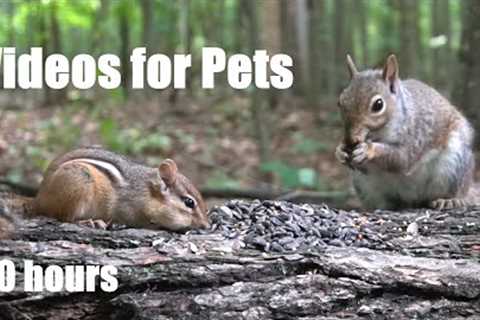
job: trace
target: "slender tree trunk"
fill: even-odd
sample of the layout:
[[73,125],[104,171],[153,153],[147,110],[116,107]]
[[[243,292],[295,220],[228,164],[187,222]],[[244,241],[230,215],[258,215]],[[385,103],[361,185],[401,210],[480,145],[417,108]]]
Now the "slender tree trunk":
[[[192,53],[192,28],[190,18],[191,20],[191,11],[190,0],[181,0],[180,17],[180,25],[179,25],[181,40],[181,49],[186,53]],[[191,96],[195,95],[192,87],[193,81],[192,82],[193,74],[192,76],[194,66],[193,64],[189,71],[187,71],[186,78],[187,93]]]
[[16,2],[12,1],[6,1],[7,10],[8,28],[7,45],[9,46],[13,46],[13,47],[17,46],[16,43],[14,20],[16,7]]
[[[477,98],[480,91],[480,63],[478,63],[478,54],[480,51],[480,2],[476,0],[462,0],[463,12],[463,20],[461,46],[459,53],[460,70],[460,74],[455,95],[455,103],[464,109],[467,116],[477,130],[477,133],[480,129],[480,100]],[[478,147],[480,144],[479,139],[475,139]]]
[[130,40],[130,31],[128,17],[128,2],[124,1],[118,11],[119,15],[119,24],[120,46],[120,57],[121,63],[122,83],[123,93],[126,100],[129,96],[130,86],[131,81],[130,76],[130,64],[129,60]]
[[245,10],[244,2],[237,0],[235,4],[235,19],[236,31],[234,35],[235,39],[233,48],[235,52],[244,52],[246,49],[245,42],[246,44],[246,34],[245,30],[249,27],[246,25],[248,22],[246,18],[247,14]]
[[296,15],[295,20],[297,40],[297,47],[298,53],[297,55],[300,67],[299,70],[299,77],[297,74],[297,81],[300,81],[301,85],[300,86],[302,95],[308,94],[308,84],[310,80],[310,58],[309,54],[310,50],[309,35],[309,17],[307,5],[307,0],[298,0],[294,2],[296,3],[295,9]]
[[[272,55],[280,53],[282,45],[280,29],[281,21],[281,13],[280,2],[276,0],[266,0],[259,3],[258,4],[262,16],[259,22],[261,27],[259,43],[256,48],[265,48],[271,56]],[[277,104],[280,91],[273,88],[269,88],[271,89],[264,91],[268,99],[268,109],[273,110]]]
[[397,1],[395,0],[385,0],[385,6],[387,7],[386,14],[381,15],[381,19],[380,27],[381,25],[382,34],[389,35],[382,38],[379,44],[380,50],[376,51],[372,51],[371,58],[369,58],[369,63],[375,65],[383,62],[389,53],[399,53],[400,49],[398,45],[398,36],[391,36],[394,35],[398,35],[400,31],[396,28],[399,25],[398,20],[398,10],[399,12]]
[[[60,25],[58,19],[57,8],[57,4],[58,5],[56,1],[52,1],[50,4],[50,36],[51,48],[54,53],[63,53],[62,46]],[[64,103],[67,98],[67,88],[63,89],[57,90],[52,90],[51,94],[52,102],[59,104]]]
[[420,40],[419,29],[419,3],[415,0],[402,0],[398,2],[398,6],[400,14],[398,29],[400,32],[400,46],[402,50],[399,51],[399,62],[401,66],[401,71],[404,77],[418,77],[420,74],[419,66],[418,62],[421,61],[422,54],[421,49],[419,44]]
[[[300,57],[298,56],[297,43],[297,29],[295,23],[296,18],[295,11],[295,1],[281,0],[280,3],[280,10],[281,32],[281,42],[282,52],[286,53],[292,57],[294,61],[299,61]],[[295,79],[302,77],[300,76],[301,70],[298,64],[294,63],[292,70],[295,75]],[[294,81],[291,92],[296,93],[301,90],[301,81]]]
[[[270,140],[267,121],[268,107],[264,100],[262,92],[254,86],[251,87],[251,111],[253,118],[254,129],[257,141],[259,156],[261,163],[265,163],[271,161],[271,155]],[[254,0],[247,0],[242,2],[245,6],[245,10],[249,23],[249,33],[250,51],[252,51],[259,47],[260,42],[257,12],[257,2]]]
[[[43,48],[43,64],[45,64],[46,57],[50,54],[49,45],[49,35],[48,37],[49,32],[47,22],[47,12],[45,12],[44,8],[41,4],[37,4],[35,7],[36,16],[35,17],[37,23],[38,37],[38,42],[39,46]],[[43,93],[44,93],[44,97],[42,106],[45,107],[52,105],[54,98],[53,94],[53,90],[48,87],[49,86],[44,86]]]
[[367,15],[368,11],[368,6],[369,2],[365,0],[355,0],[354,3],[356,28],[358,31],[358,36],[360,44],[360,49],[361,59],[357,58],[356,60],[360,62],[365,66],[369,66],[370,62],[368,58],[368,50],[369,52],[368,45],[369,44],[368,37],[368,29],[367,31],[368,23]]
[[450,95],[451,83],[449,76],[451,73],[451,29],[449,5],[449,0],[433,0],[431,9],[432,15],[432,37],[436,40],[435,45],[432,50],[432,80],[436,88],[447,95]]
[[309,105],[313,107],[318,105],[321,94],[325,94],[326,93],[324,82],[325,75],[321,67],[322,63],[323,54],[327,51],[322,40],[325,31],[322,27],[322,23],[323,13],[325,9],[325,1],[319,1],[309,0],[308,7],[310,15],[309,43],[311,44],[309,52],[309,62],[310,66],[308,84],[308,90],[307,97]]
[[90,52],[95,55],[103,50],[103,42],[105,34],[105,21],[107,17],[109,12],[110,4],[109,0],[100,0],[100,6],[96,12],[93,16],[92,27],[92,32],[90,48]]
[[[154,11],[153,8],[153,0],[141,0],[141,4],[142,20],[143,24],[142,25],[142,42],[141,46],[145,46],[147,57],[148,57],[153,48],[153,32],[154,28],[153,21],[154,23],[153,16]],[[150,96],[151,91],[148,85],[145,85],[143,92],[146,96]],[[147,84],[147,73],[146,66],[144,66],[144,83]]]
[[217,30],[216,39],[219,46],[225,48],[226,25],[225,21],[225,17],[226,5],[225,0],[216,0],[216,2],[215,2],[218,6],[216,18],[217,18]]
[[154,29],[153,20],[153,4],[152,0],[141,0],[141,8],[143,21],[142,30],[142,43],[147,49],[147,53],[150,48],[153,42],[153,27]]
[[352,3],[348,0],[336,0],[335,3],[334,23],[335,29],[335,63],[336,69],[334,73],[335,81],[335,91],[338,92],[343,88],[348,78],[345,63],[346,53],[355,56],[353,45],[353,30],[349,13],[351,14],[351,10],[348,9]]

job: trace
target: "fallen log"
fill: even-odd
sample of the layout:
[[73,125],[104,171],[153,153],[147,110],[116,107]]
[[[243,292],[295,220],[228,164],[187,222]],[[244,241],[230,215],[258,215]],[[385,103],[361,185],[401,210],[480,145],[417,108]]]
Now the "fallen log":
[[[477,207],[439,212],[428,210],[358,212],[333,209],[326,206],[300,205],[276,201],[232,201],[211,211],[212,230],[180,234],[115,226],[110,230],[101,230],[43,219],[24,220],[19,224],[13,239],[1,241],[0,258],[12,260],[17,267],[17,284],[13,292],[0,292],[0,319],[297,319],[478,319],[480,311],[480,211]],[[94,291],[89,293],[51,292],[24,292],[22,268],[24,259],[45,267],[52,265],[113,265],[118,269],[118,289],[113,292]]]

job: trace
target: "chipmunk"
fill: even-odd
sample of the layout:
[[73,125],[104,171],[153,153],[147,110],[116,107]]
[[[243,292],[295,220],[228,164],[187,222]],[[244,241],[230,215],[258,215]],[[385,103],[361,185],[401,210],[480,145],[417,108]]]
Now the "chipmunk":
[[340,95],[338,102],[344,122],[344,139],[336,149],[336,157],[343,164],[349,166],[352,170],[354,188],[366,208],[396,209],[428,206],[436,209],[451,208],[474,204],[480,197],[478,189],[473,184],[474,162],[472,147],[474,133],[472,127],[465,117],[445,98],[434,89],[418,80],[400,80],[398,63],[395,55],[390,55],[385,62],[383,69],[358,71],[351,57],[347,55],[347,64],[350,75],[350,82]]
[[199,192],[188,179],[179,172],[175,162],[170,159],[164,160],[157,169],[135,163],[120,155],[97,147],[84,147],[69,152],[55,159],[47,168],[37,194],[34,198],[14,197],[6,203],[16,211],[20,208],[27,217],[42,215],[67,222],[75,222],[90,221],[122,224],[133,227],[178,231],[194,228],[205,228],[209,226],[206,206]]

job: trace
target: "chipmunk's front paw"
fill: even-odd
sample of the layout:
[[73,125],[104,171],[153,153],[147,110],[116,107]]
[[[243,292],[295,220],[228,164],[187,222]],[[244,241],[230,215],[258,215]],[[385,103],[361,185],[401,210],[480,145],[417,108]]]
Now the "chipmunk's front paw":
[[363,163],[372,159],[373,159],[374,155],[374,151],[372,143],[364,142],[357,145],[352,152],[351,163],[354,166],[359,166],[363,164]]
[[430,203],[431,208],[438,210],[449,209],[457,208],[466,206],[467,202],[463,199],[455,198],[452,198],[448,199],[439,199],[435,200]]
[[336,148],[335,155],[338,161],[343,164],[347,164],[347,163],[349,160],[349,155],[347,151],[346,145],[344,143],[340,143]]

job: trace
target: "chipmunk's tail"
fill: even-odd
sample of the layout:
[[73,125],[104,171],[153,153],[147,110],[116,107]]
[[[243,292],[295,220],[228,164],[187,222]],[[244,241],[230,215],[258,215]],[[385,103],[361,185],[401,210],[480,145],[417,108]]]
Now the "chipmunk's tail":
[[19,220],[24,217],[29,217],[33,215],[33,197],[27,197],[7,192],[0,192],[0,239],[5,239],[11,237],[15,230],[15,226],[18,225]]

